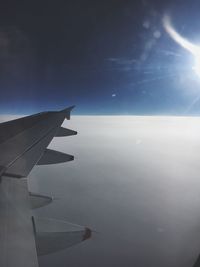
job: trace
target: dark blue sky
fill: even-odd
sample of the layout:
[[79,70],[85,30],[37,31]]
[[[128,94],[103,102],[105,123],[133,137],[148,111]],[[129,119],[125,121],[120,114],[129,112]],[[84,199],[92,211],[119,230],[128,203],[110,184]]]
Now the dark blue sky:
[[193,58],[182,48],[171,40],[162,26],[162,16],[166,13],[170,14],[173,22],[179,32],[196,43],[200,42],[200,24],[199,15],[200,5],[199,1],[157,1],[149,0],[128,1],[124,0],[90,1],[86,0],[52,1],[9,1],[2,2],[0,13],[0,88],[1,92],[0,113],[30,113],[50,109],[60,109],[68,105],[76,104],[76,114],[139,114],[200,115],[200,78],[192,71]]

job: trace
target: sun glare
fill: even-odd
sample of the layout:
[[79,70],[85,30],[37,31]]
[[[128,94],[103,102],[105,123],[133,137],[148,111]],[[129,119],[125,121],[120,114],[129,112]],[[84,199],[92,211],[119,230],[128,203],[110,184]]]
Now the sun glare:
[[198,55],[195,60],[195,66],[194,64],[193,69],[198,76],[200,77],[200,58]]
[[200,46],[194,44],[182,36],[176,31],[171,22],[171,20],[169,16],[165,15],[163,19],[163,23],[164,27],[167,32],[175,42],[176,42],[181,46],[187,50],[194,56],[195,64],[192,68],[196,74],[200,77]]

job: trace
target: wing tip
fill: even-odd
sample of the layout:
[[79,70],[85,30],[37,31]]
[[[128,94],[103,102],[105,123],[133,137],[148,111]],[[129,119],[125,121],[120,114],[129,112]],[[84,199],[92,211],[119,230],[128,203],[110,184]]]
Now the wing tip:
[[86,227],[85,228],[85,233],[84,233],[82,241],[84,241],[91,238],[92,234],[92,232],[90,228]]
[[66,108],[62,110],[61,109],[61,113],[64,113],[68,121],[69,119],[70,121],[70,115],[71,111],[75,108],[75,105],[73,105],[71,106]]

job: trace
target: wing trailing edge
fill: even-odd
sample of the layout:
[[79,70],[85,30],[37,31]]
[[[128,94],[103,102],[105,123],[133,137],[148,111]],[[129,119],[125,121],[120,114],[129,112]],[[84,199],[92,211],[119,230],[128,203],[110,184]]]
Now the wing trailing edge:
[[72,106],[60,111],[52,111],[39,113],[31,116],[26,117],[0,124],[0,151],[4,151],[4,155],[0,159],[0,166],[1,167],[0,175],[3,175],[16,178],[27,177],[34,166],[38,163],[38,165],[59,163],[74,160],[73,156],[62,153],[46,150],[51,141],[57,134],[61,136],[61,134],[67,136],[76,134],[76,132],[68,129],[60,128],[65,118],[70,119],[70,114],[74,106]]
[[1,243],[0,246],[0,266],[4,266],[8,263],[6,266],[18,266],[23,267],[30,266],[38,267],[37,255],[43,255],[55,252],[72,246],[90,238],[92,233],[90,229],[85,227],[74,225],[64,222],[48,219],[37,219],[32,217],[32,223],[31,220],[30,201],[32,209],[42,207],[52,202],[53,198],[33,193],[28,193],[27,179],[12,179],[13,177],[18,178],[27,177],[30,172],[36,164],[41,165],[52,164],[70,161],[74,159],[73,155],[64,154],[64,153],[47,149],[52,139],[56,136],[68,136],[77,134],[77,132],[67,129],[62,128],[61,126],[65,118],[69,120],[71,111],[74,106],[58,111],[52,111],[44,112],[0,124],[0,150],[2,155],[0,158],[0,179],[1,183],[0,190],[0,203],[1,207],[0,212],[1,217],[0,228]]

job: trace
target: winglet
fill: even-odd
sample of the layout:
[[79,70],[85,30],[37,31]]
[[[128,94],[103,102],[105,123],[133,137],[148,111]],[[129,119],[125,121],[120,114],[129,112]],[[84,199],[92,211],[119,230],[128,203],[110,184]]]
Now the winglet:
[[61,110],[61,112],[65,114],[67,120],[70,120],[70,115],[71,111],[75,106],[76,105],[72,106],[71,106],[65,109]]
[[82,241],[84,241],[91,238],[92,234],[92,232],[87,226],[85,229],[85,233],[84,233]]

